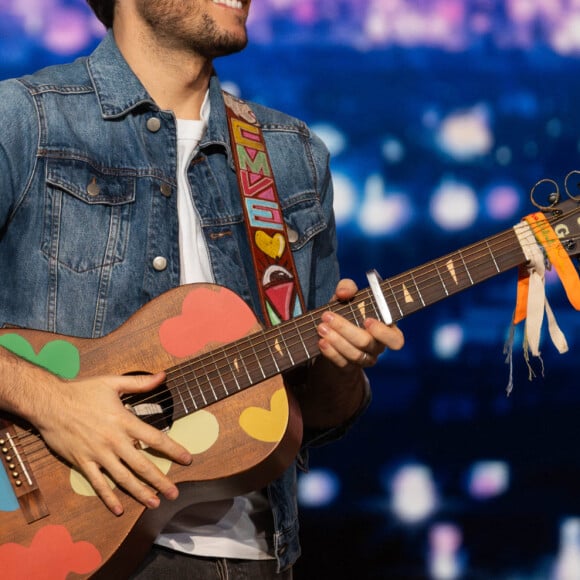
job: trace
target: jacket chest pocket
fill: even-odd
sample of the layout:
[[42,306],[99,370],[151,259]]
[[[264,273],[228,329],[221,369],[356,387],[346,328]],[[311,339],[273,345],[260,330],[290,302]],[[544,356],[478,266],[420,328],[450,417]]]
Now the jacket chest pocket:
[[128,243],[131,214],[135,199],[136,180],[134,176],[128,176],[117,170],[100,171],[84,161],[65,159],[48,159],[46,167],[45,210],[42,242],[42,251],[48,258],[73,271],[79,273],[111,266],[123,261]]

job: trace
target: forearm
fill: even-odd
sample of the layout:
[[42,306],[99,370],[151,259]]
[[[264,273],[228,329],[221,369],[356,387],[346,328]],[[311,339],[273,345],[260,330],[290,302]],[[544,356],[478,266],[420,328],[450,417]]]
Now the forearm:
[[36,425],[48,400],[58,387],[59,379],[47,371],[30,363],[6,350],[0,346],[0,408],[7,412],[20,417]]

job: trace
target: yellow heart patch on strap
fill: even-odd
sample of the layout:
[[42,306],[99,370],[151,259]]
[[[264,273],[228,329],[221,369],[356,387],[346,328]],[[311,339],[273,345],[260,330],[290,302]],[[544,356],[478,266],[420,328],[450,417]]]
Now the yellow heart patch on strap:
[[274,259],[280,258],[283,254],[285,249],[285,239],[283,235],[279,233],[274,234],[274,236],[270,236],[265,232],[260,230],[255,233],[256,244],[260,250],[270,257]]

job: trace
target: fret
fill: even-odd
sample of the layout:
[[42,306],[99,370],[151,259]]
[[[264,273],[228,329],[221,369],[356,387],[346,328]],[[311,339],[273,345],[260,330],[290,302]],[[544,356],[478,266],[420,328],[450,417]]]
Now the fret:
[[[212,402],[215,402],[219,400],[219,398],[214,388],[213,381],[214,383],[214,376],[217,372],[219,375],[219,369],[213,364],[212,365],[214,368],[210,371],[206,371],[207,384],[212,394],[214,399]],[[211,357],[206,357],[211,359]],[[207,394],[209,395],[209,391]],[[213,363],[213,359],[212,362]]]
[[486,245],[480,244],[476,253],[472,254],[472,266],[470,271],[474,285],[475,284],[487,279],[493,275],[495,275],[500,272],[497,262]]
[[[199,390],[199,394],[200,393],[204,403],[203,407],[206,407],[208,404],[208,402],[205,396],[204,391],[204,390],[198,380]],[[206,379],[209,378],[205,375],[204,375]],[[198,379],[196,377],[196,382]]]
[[[289,335],[290,341],[284,339],[285,348],[291,362],[292,367],[296,366],[310,357],[308,349],[302,339],[302,334],[296,324],[296,320],[291,322],[292,331],[288,333]],[[307,318],[312,316],[311,313],[307,313],[303,320]]]
[[465,269],[467,275],[469,279],[471,285],[475,284],[474,283],[469,270],[465,261],[463,255],[461,251],[458,251],[457,254],[461,259],[463,265]]
[[422,296],[420,294],[413,275],[411,272],[407,272],[406,274],[399,276],[395,282],[396,286],[395,295],[398,294],[399,298],[397,301],[403,313],[402,316],[407,315],[420,309],[423,302]]
[[361,315],[364,319],[365,306],[364,301],[358,301],[356,310],[352,301],[350,301],[347,306],[350,311],[351,318],[351,322],[360,328],[361,325],[359,321],[359,317],[357,314]]
[[[236,390],[240,392],[241,388],[236,375],[237,370],[232,366],[232,357],[229,351],[233,349],[228,348],[228,349],[224,351],[223,356],[227,366],[227,374],[224,375],[224,379],[225,384],[230,385],[235,384]],[[227,389],[225,394],[229,394],[229,389]],[[233,360],[235,363],[235,358]]]
[[253,358],[255,362],[256,363],[263,380],[267,378],[261,363],[260,358],[258,354],[255,349],[253,341],[249,341],[252,352]]
[[434,266],[442,286],[447,297],[448,295],[449,297],[449,292],[440,271],[438,266],[436,262],[434,262]]
[[498,265],[493,252],[490,246],[488,241],[486,239],[485,243],[488,249],[493,261],[497,273],[500,273],[501,271]]
[[388,278],[385,282],[386,285],[388,285],[389,289],[394,301],[397,308],[400,314],[400,318],[404,318],[404,314],[398,300],[397,300],[395,292],[389,279]]
[[309,312],[310,324],[307,331],[303,332],[307,339],[307,343],[309,346],[307,352],[307,356],[305,360],[308,360],[319,354],[318,343],[319,337],[317,327],[320,322],[319,317],[322,311],[318,311],[314,312],[313,311]]
[[285,349],[281,347],[281,342],[284,342],[283,336],[280,330],[280,328],[276,328],[276,332],[272,336],[272,340],[273,342],[270,346],[274,363],[279,373],[281,368],[278,363],[278,358],[282,364],[288,358]]
[[[304,349],[304,353],[306,356],[306,360],[311,357],[308,349],[305,343],[303,338],[303,334],[301,332],[297,332],[298,335],[300,339],[300,343],[303,349]],[[313,320],[312,315],[310,312],[310,316],[311,320]]]
[[234,360],[234,363],[237,371],[239,372],[239,366],[243,367],[243,371],[247,377],[248,381],[248,385],[253,384],[251,376],[245,363],[245,359],[239,347],[239,342],[234,343],[234,344],[237,355]]
[[[188,388],[187,381],[184,375],[180,371],[174,376],[169,372],[167,376],[166,385],[173,401],[180,399],[182,403],[182,406],[185,410],[185,414],[189,414],[188,408],[184,401],[184,394],[189,395],[188,398],[192,398],[191,393]],[[136,414],[140,414],[130,405],[129,406]],[[192,401],[194,403],[193,398]]]
[[[276,357],[272,349],[272,345],[270,341],[270,338],[275,338],[273,337],[269,337],[265,340],[265,344],[268,350],[269,356],[275,367],[277,373],[281,372],[280,368],[276,359]],[[274,341],[275,345],[276,347],[276,341]]]
[[[220,382],[225,396],[228,396],[229,394],[226,384],[223,377],[223,373],[215,358],[215,352],[221,352],[219,351],[212,351],[209,353],[212,363],[215,368],[215,373],[217,377],[219,386]],[[213,386],[213,381],[211,381],[210,385],[216,401],[221,400],[222,397],[219,396]]]
[[182,408],[183,406],[184,413],[185,415],[189,414],[189,411],[181,392],[181,389],[177,389],[177,393],[179,397],[181,404]]
[[[182,378],[184,385],[185,388],[191,400],[191,402],[195,408],[195,410],[198,410],[199,408],[195,399],[192,391],[189,387],[188,383]],[[196,380],[197,383],[197,377],[195,380]]]
[[410,272],[410,276],[419,296],[419,298],[424,308],[426,305],[419,287],[412,272]]
[[292,367],[297,365],[296,364],[289,348],[288,347],[286,340],[283,334],[281,332],[280,334],[280,338],[281,340],[284,345],[284,350],[287,354],[290,361]]
[[[380,320],[381,316],[379,311],[377,307],[376,301],[374,300],[371,292],[367,290],[366,293],[367,299],[370,304],[372,312],[372,316],[375,318]],[[365,313],[365,318],[369,317],[367,316],[366,315],[366,311]]]

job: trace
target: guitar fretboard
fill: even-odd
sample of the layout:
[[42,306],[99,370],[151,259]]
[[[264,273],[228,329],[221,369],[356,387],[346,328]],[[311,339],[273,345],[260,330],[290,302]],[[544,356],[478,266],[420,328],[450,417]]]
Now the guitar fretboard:
[[[217,402],[260,382],[305,363],[319,354],[317,326],[322,312],[332,310],[360,327],[367,317],[381,318],[372,290],[368,288],[357,293],[353,299],[346,303],[335,302],[272,328],[268,328],[193,359],[168,371],[167,384],[181,408],[175,410],[175,419]],[[380,287],[393,320],[397,321],[415,312],[524,263],[526,259],[514,230],[507,231],[381,282]]]

